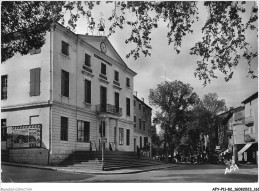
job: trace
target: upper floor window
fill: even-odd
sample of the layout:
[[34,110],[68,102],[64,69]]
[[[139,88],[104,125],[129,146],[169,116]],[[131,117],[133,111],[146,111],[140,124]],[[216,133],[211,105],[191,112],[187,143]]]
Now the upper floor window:
[[90,104],[91,102],[91,81],[87,80],[85,80],[85,102]]
[[3,75],[2,77],[1,75],[1,100],[6,99],[7,99],[7,84],[8,86],[7,81],[7,75]]
[[136,128],[136,116],[134,114],[134,128]]
[[130,98],[126,98],[126,113],[129,117],[130,115]]
[[142,127],[142,121],[140,117],[139,119],[139,128],[141,131]]
[[114,76],[114,80],[117,81],[119,81],[119,72],[115,70]]
[[130,80],[127,76],[126,81],[126,86],[129,87],[130,87]]
[[145,121],[143,121],[143,130],[145,130]]
[[89,143],[90,141],[90,122],[86,122],[86,121],[79,120],[78,122],[77,133],[77,141],[80,142],[84,142]]
[[101,74],[106,75],[106,65],[103,63],[101,63]]
[[140,102],[139,104],[139,110],[143,109],[142,108],[142,104]]
[[61,95],[64,96],[69,97],[69,72],[62,70],[61,71]]
[[30,96],[36,96],[40,95],[40,74],[41,70],[40,68],[36,68],[34,69],[30,69]]
[[91,56],[87,54],[85,54],[85,65],[89,67],[91,67]]
[[144,105],[143,107],[143,111],[144,113],[146,109]]
[[69,56],[69,44],[63,41],[62,42],[62,50],[61,51],[64,55]]

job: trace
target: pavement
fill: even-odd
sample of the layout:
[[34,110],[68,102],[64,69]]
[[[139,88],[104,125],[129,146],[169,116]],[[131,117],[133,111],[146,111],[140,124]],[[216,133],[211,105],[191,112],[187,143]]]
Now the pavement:
[[69,166],[70,167],[54,166],[43,165],[25,164],[8,162],[1,162],[2,165],[16,166],[21,167],[27,167],[39,169],[51,170],[64,172],[68,173],[83,174],[91,174],[104,175],[123,174],[131,174],[145,172],[156,170],[168,169],[169,168],[178,167],[182,165],[176,164],[166,164],[149,166],[139,167],[124,169],[107,171],[97,170],[85,169],[81,167],[77,167]]

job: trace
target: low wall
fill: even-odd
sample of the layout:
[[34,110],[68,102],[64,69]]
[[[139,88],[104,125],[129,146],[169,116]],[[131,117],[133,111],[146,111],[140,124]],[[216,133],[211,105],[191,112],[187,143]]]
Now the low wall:
[[9,149],[9,162],[22,163],[30,164],[47,165],[48,163],[48,150],[46,149],[31,149],[27,148],[29,149]]

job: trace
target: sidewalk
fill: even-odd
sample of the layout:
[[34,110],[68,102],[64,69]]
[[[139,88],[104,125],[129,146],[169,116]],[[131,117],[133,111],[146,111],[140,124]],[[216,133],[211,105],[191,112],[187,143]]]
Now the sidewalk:
[[41,169],[59,171],[68,173],[85,174],[93,174],[102,175],[121,174],[131,174],[145,172],[156,170],[166,169],[174,167],[178,167],[180,165],[172,164],[167,164],[151,166],[140,167],[124,169],[117,170],[105,171],[97,170],[85,169],[81,167],[72,167],[74,166],[67,167],[55,166],[41,165],[23,164],[7,162],[1,162],[2,165],[7,165],[14,166],[25,167]]

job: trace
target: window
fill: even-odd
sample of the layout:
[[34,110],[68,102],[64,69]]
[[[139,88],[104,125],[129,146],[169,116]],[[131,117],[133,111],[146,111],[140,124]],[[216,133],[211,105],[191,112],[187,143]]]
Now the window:
[[145,132],[145,121],[143,121],[143,129]]
[[126,131],[126,145],[130,145],[130,130],[128,128]]
[[87,80],[85,80],[85,102],[90,104],[91,102],[91,81]]
[[91,56],[87,54],[85,54],[85,65],[89,67],[91,67]]
[[117,92],[115,92],[115,104],[116,112],[119,112],[119,93]]
[[134,114],[134,128],[136,128],[136,116]]
[[114,76],[114,80],[117,81],[119,81],[119,72],[115,70]]
[[90,122],[82,121],[83,120],[78,120],[77,133],[77,141],[80,142],[84,142],[89,143],[90,141]]
[[7,128],[6,125],[7,127],[6,120],[6,119],[1,119],[1,141],[6,141],[7,137]]
[[68,118],[66,117],[61,117],[61,140],[68,141]]
[[142,121],[140,117],[139,119],[139,128],[141,131],[142,127]]
[[134,106],[136,106],[136,100],[134,98]]
[[40,68],[36,68],[34,69],[30,69],[30,96],[39,96],[40,94],[40,74],[41,70],[40,72],[41,69]]
[[130,80],[127,76],[126,81],[126,86],[129,87],[130,87]]
[[140,102],[139,105],[139,110],[141,110],[142,106],[141,108],[142,104]]
[[143,111],[144,113],[146,109],[144,105],[143,107]]
[[148,137],[144,137],[144,146],[148,146]]
[[142,137],[140,135],[140,148],[142,148]]
[[61,95],[64,96],[69,97],[69,72],[62,70],[61,69],[62,74],[61,75]]
[[69,44],[63,41],[62,42],[62,54],[67,55],[65,56],[69,56]]
[[119,145],[123,145],[124,141],[123,130],[123,128],[119,128]]
[[2,77],[1,75],[1,100],[6,99],[7,99],[7,75],[3,75]]
[[103,63],[101,63],[101,74],[106,75],[106,65]]
[[126,98],[126,113],[129,117],[130,115],[130,98]]
[[105,137],[105,134],[106,130],[105,132],[106,125],[105,121],[101,121],[100,123],[99,130],[100,137]]

